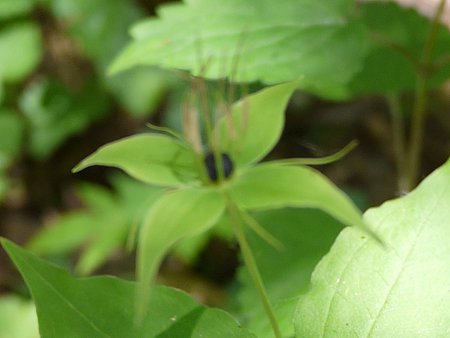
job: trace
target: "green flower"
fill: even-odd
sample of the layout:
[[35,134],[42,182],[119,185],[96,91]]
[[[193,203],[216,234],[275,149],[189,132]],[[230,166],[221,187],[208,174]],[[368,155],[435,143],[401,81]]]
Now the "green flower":
[[[191,115],[186,114],[185,124],[190,126],[184,137],[151,133],[128,137],[104,146],[80,163],[74,170],[78,171],[93,165],[102,165],[120,168],[133,177],[147,183],[167,187],[166,193],[151,207],[140,231],[138,242],[137,278],[139,282],[138,303],[140,311],[144,311],[150,295],[151,284],[162,260],[170,248],[179,240],[207,231],[217,223],[225,212],[231,219],[245,259],[250,269],[255,268],[253,276],[263,299],[265,295],[264,289],[255,265],[241,225],[247,225],[274,246],[282,245],[261,227],[250,215],[249,211],[287,207],[307,207],[321,209],[347,225],[363,226],[361,214],[351,201],[326,178],[317,171],[299,164],[321,164],[334,160],[350,150],[352,144],[334,156],[321,159],[290,159],[257,164],[278,142],[284,126],[284,111],[290,97],[299,82],[295,81],[264,89],[234,104],[230,111],[222,115],[215,124],[210,123],[207,150],[203,149],[196,131],[196,124]],[[265,304],[269,315],[271,305]]]

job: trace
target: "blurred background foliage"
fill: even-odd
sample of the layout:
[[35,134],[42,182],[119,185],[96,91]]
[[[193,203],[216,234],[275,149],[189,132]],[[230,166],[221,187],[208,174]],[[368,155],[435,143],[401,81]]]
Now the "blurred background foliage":
[[[128,31],[133,23],[142,22],[133,29],[136,40],[147,28],[144,18],[155,15],[157,7],[166,1],[124,0],[1,0],[0,5],[0,234],[83,275],[94,272],[109,273],[133,279],[134,263],[132,251],[135,233],[142,215],[160,191],[133,181],[114,170],[96,167],[74,176],[70,171],[80,160],[105,143],[145,130],[147,122],[180,129],[182,106],[191,85],[182,74],[148,65],[153,57],[163,58],[154,63],[171,66],[180,60],[171,60],[170,49],[155,56],[150,53],[141,65],[112,76],[108,76],[108,67],[130,40]],[[355,137],[361,145],[344,160],[319,168],[351,196],[363,210],[397,195],[395,157],[390,113],[385,94],[396,93],[405,109],[401,118],[408,126],[415,79],[413,66],[399,53],[379,41],[385,35],[414,55],[420,55],[430,22],[416,12],[390,4],[366,4],[361,9],[361,19],[376,39],[365,39],[363,63],[357,67],[353,64],[354,53],[340,55],[353,70],[343,85],[333,70],[348,73],[338,65],[322,66],[326,57],[337,58],[333,53],[339,46],[319,46],[321,53],[329,53],[310,65],[309,72],[316,77],[294,95],[287,112],[287,124],[281,141],[270,158],[322,156],[335,151]],[[258,312],[251,313],[254,318],[245,318],[257,302],[244,269],[236,274],[239,258],[225,219],[222,226],[215,228],[214,232],[184,243],[175,249],[175,255],[167,258],[161,272],[161,281],[188,290],[203,302],[215,305],[225,305],[225,289],[239,290],[237,300],[227,305],[258,332],[266,329],[257,321]],[[266,274],[268,288],[275,299],[289,297],[293,285],[307,285],[313,267],[330,246],[339,230],[339,224],[318,212],[285,210],[258,215],[260,221],[288,245],[280,260],[274,258],[275,251],[251,237],[258,260]],[[431,79],[435,87],[430,93],[430,104],[421,174],[425,175],[445,161],[450,153],[450,99],[449,66]],[[25,294],[25,289],[4,253],[0,251],[0,294]],[[6,316],[28,318],[31,332],[35,326],[35,319],[29,316],[32,305],[10,295],[0,297],[0,323]],[[182,38],[191,22],[185,18],[196,15],[195,7],[182,18],[176,6],[164,10],[162,27]],[[25,328],[12,320],[6,320],[0,327],[0,338],[12,336]],[[436,54],[449,57],[450,33],[439,34]],[[280,81],[267,66],[256,80]],[[283,230],[297,226],[297,238]],[[17,333],[16,337],[34,337],[31,333]],[[218,10],[207,6],[203,8],[206,20],[209,10]],[[217,92],[218,84],[211,83],[212,93]],[[261,88],[262,83],[254,83],[249,89]],[[296,302],[286,302],[287,312]]]

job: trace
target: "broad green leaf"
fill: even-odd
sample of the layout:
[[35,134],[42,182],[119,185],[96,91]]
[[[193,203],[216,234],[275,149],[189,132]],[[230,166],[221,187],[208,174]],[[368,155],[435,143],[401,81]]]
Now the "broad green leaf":
[[40,159],[46,158],[68,138],[79,133],[88,127],[90,123],[99,119],[107,113],[109,104],[106,94],[95,82],[90,82],[90,78],[82,89],[76,90],[69,89],[57,81],[47,78],[39,78],[28,85],[21,96],[19,104],[30,125],[30,139],[29,147],[32,154],[35,158]]
[[232,115],[222,117],[215,133],[219,133],[222,146],[222,150],[230,154],[236,165],[240,166],[256,162],[263,158],[274,146],[278,141],[281,135],[284,124],[284,112],[290,97],[300,82],[299,80],[271,87],[260,91],[243,99],[232,107]]
[[299,302],[295,318],[297,337],[448,337],[450,330],[449,294],[450,276],[450,247],[447,242],[450,235],[450,160],[429,176],[412,193],[367,211],[363,217],[377,232],[381,233],[386,244],[384,248],[369,240],[353,229],[348,228],[341,233],[330,251],[317,266],[312,276],[312,288]]
[[116,167],[121,169],[131,176],[147,183],[159,185],[166,185],[170,186],[183,184],[187,176],[192,176],[194,173],[194,153],[188,148],[186,144],[167,136],[158,134],[142,134],[129,137],[113,142],[102,147],[81,162],[74,170],[76,172],[93,165],[100,165]]
[[9,25],[0,29],[0,81],[11,82],[19,81],[33,71],[40,61],[42,52],[42,42],[39,27],[35,24],[31,22],[22,22],[11,25]]
[[[251,231],[246,232],[270,299],[273,305],[276,316],[284,337],[291,337],[295,334],[292,319],[298,299],[299,290],[306,291],[309,285],[311,274],[315,266],[329,249],[340,230],[341,224],[322,212],[315,210],[285,208],[257,213],[255,217],[262,226],[283,244],[283,248],[278,250],[269,245]],[[250,330],[262,338],[272,338],[273,334],[267,317],[264,312],[259,298],[246,267],[242,265],[238,274],[238,287],[237,294],[233,302],[238,309],[238,315]]]
[[324,176],[312,168],[300,166],[286,166],[275,163],[268,163],[249,168],[238,174],[229,186],[229,191],[235,201],[241,209],[257,210],[287,207],[299,207],[316,208],[326,212],[346,225],[358,226],[362,224],[361,213],[348,197],[343,193]]
[[31,11],[36,1],[34,0],[2,0],[0,3],[0,20],[7,19],[17,16],[27,14]]
[[[384,44],[379,40],[384,40],[389,44],[395,44],[417,59],[421,59],[431,24],[430,20],[422,16],[414,10],[401,7],[393,3],[367,3],[361,5],[362,17],[367,28],[367,39],[370,43],[370,51],[364,62],[364,66],[350,83],[351,90],[356,94],[360,94],[377,92],[382,93],[390,93],[414,89],[416,76],[414,67],[408,59],[397,50]],[[437,59],[450,53],[450,33],[447,27],[441,26],[435,46],[434,58]],[[450,72],[450,64],[444,68],[440,69],[433,75],[431,83],[437,84],[448,79]]]
[[355,14],[353,0],[337,0],[326,2],[303,0],[288,0],[277,2],[268,0],[246,1],[191,0],[181,4],[172,4],[159,8],[158,18],[148,20],[138,24],[131,30],[134,39],[113,64],[111,70],[115,72],[139,65],[159,65],[166,67],[191,70],[196,74],[203,73],[200,69],[207,65],[204,76],[211,78],[218,78],[232,74],[237,59],[236,80],[249,82],[259,80],[271,84],[297,79],[300,75],[305,77],[300,87],[328,97],[345,96],[344,84],[350,80],[355,73],[361,69],[361,64],[366,53],[366,43],[362,26]]
[[39,338],[38,324],[35,307],[33,303],[12,295],[0,297],[0,338]]
[[31,292],[36,303],[40,333],[43,338],[78,337],[101,338],[107,337],[116,338],[131,337],[136,338],[161,337],[214,337],[247,338],[254,337],[245,330],[240,328],[237,323],[232,317],[222,310],[210,309],[198,304],[183,292],[168,287],[159,287],[155,289],[149,306],[149,310],[141,328],[136,327],[134,320],[134,299],[136,284],[111,277],[99,277],[75,279],[63,270],[45,262],[8,241],[2,240],[3,246],[22,274]]
[[199,234],[208,230],[219,220],[224,211],[225,205],[224,197],[217,190],[208,188],[187,188],[166,194],[156,202],[151,209],[144,223],[139,235],[137,265],[137,276],[139,283],[137,298],[137,307],[139,311],[139,317],[145,313],[145,305],[150,296],[150,288],[159,266],[167,251],[179,240]]

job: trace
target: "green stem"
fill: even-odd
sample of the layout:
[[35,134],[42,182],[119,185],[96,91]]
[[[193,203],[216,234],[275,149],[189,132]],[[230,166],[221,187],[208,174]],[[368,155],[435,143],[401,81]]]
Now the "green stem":
[[236,236],[241,249],[244,261],[249,271],[254,284],[259,295],[265,311],[269,319],[276,338],[283,338],[276,319],[262,279],[257,267],[256,262],[249,244],[247,240],[241,223],[239,218],[239,214],[233,203],[229,200],[227,208],[229,212],[230,218],[233,224]]
[[435,15],[428,35],[425,44],[422,57],[421,70],[417,73],[417,77],[415,95],[415,102],[410,133],[410,145],[408,161],[407,190],[411,190],[416,186],[419,175],[420,160],[423,147],[423,137],[427,104],[427,98],[428,80],[432,61],[433,51],[439,30],[440,21],[445,7],[446,0],[441,0]]
[[392,133],[394,148],[396,168],[398,177],[397,182],[398,187],[397,188],[399,193],[405,191],[407,187],[406,183],[405,168],[405,140],[404,142],[405,134],[404,127],[402,110],[400,101],[398,95],[394,94],[386,96],[392,121]]

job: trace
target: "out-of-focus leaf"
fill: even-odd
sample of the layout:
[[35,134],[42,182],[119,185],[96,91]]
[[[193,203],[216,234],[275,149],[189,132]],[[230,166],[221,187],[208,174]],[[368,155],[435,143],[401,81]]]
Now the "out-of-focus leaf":
[[0,20],[4,19],[8,19],[17,16],[27,14],[30,12],[35,4],[36,0],[2,0],[0,3]]
[[[361,70],[350,83],[351,90],[356,94],[360,94],[377,92],[382,93],[389,93],[414,89],[416,76],[414,67],[408,59],[398,51],[384,45],[380,40],[395,44],[417,59],[421,59],[426,39],[431,25],[430,21],[413,10],[404,8],[392,3],[361,3],[362,16],[368,30],[367,40],[371,42],[370,51]],[[435,46],[434,59],[450,54],[450,33],[446,27],[441,26]],[[431,84],[439,84],[450,76],[450,65],[441,69],[433,75]]]
[[29,147],[32,155],[39,159],[47,157],[64,141],[69,137],[83,131],[90,123],[99,119],[106,113],[109,103],[107,97],[95,83],[89,83],[82,89],[78,92],[72,92],[57,82],[47,79],[39,79],[28,86],[22,96],[20,102],[21,107],[30,124],[31,130]]
[[51,255],[68,253],[83,244],[84,248],[76,267],[77,272],[83,275],[89,274],[109,257],[113,251],[124,247],[127,236],[130,230],[140,225],[144,215],[144,211],[150,207],[159,193],[159,189],[137,183],[129,178],[116,175],[113,179],[113,185],[117,191],[116,195],[103,188],[92,184],[83,184],[79,190],[79,194],[87,209],[73,212],[63,215],[60,219],[46,227],[31,240],[28,246],[32,251],[44,255]]
[[43,337],[49,338],[72,337],[85,337],[94,338],[115,337],[119,338],[128,337],[138,338],[151,337],[216,337],[247,338],[254,337],[247,331],[239,327],[236,321],[224,311],[215,309],[210,309],[193,301],[189,296],[182,292],[171,288],[159,287],[155,289],[149,306],[149,310],[141,327],[135,326],[134,304],[135,284],[111,277],[100,277],[76,279],[72,277],[66,272],[41,260],[7,240],[3,240],[2,244],[22,274],[30,290],[37,305],[37,311],[40,331]]
[[18,153],[22,142],[23,134],[23,124],[20,118],[15,112],[7,110],[0,110],[0,169],[8,165]]
[[312,288],[307,294],[301,297],[295,317],[296,333],[299,337],[446,337],[450,331],[450,313],[448,309],[450,302],[450,247],[447,242],[450,237],[450,160],[428,177],[412,192],[407,195],[367,211],[363,217],[371,227],[383,235],[386,244],[384,248],[369,240],[353,229],[347,228],[339,235],[330,251],[317,266],[312,275]]
[[[270,299],[273,305],[276,316],[284,337],[294,336],[294,327],[292,319],[298,299],[299,292],[307,290],[313,269],[332,244],[339,232],[342,225],[322,212],[314,210],[288,209],[260,212],[254,216],[262,226],[283,244],[283,248],[278,250],[269,245],[259,237],[249,230],[247,235]],[[259,297],[246,267],[242,266],[238,274],[239,286],[236,298],[234,302],[238,309],[238,315],[247,324],[246,326],[260,338],[272,338],[273,336],[269,320],[265,314]]]
[[36,310],[34,304],[30,301],[26,301],[16,296],[9,295],[7,296],[0,297],[0,338],[39,338],[38,322],[36,314]]
[[83,50],[89,57],[93,59],[100,72],[104,72],[104,70],[118,51],[125,43],[128,37],[128,26],[143,16],[136,3],[126,0],[117,0],[113,1],[105,0],[50,0],[50,8],[55,16],[68,23],[68,31],[80,44]]
[[300,82],[298,81],[291,82],[271,87],[260,91],[243,99],[233,106],[231,116],[224,116],[219,122],[216,132],[220,134],[221,150],[232,156],[234,164],[241,166],[256,162],[265,156],[274,146],[278,141],[281,135],[284,124],[284,111],[291,95]]
[[297,207],[316,208],[326,212],[347,225],[356,226],[362,225],[362,217],[360,212],[350,199],[335,186],[324,176],[312,168],[296,166],[285,166],[275,163],[269,163],[260,165],[245,170],[235,178],[229,187],[229,191],[235,201],[241,208],[252,210],[273,209],[285,207]]
[[205,232],[216,223],[224,212],[225,204],[224,198],[221,193],[214,189],[208,188],[185,188],[167,194],[158,200],[151,209],[140,232],[138,246],[137,271],[138,284],[137,303],[140,318],[146,311],[145,307],[150,296],[150,289],[159,266],[167,251],[179,240]]
[[139,67],[111,77],[109,81],[109,85],[123,106],[132,114],[137,117],[145,117],[152,114],[160,103],[164,95],[175,82],[174,76],[169,72],[153,67]]
[[21,22],[15,24],[9,25],[0,29],[0,77],[1,81],[9,82],[13,82],[21,80],[34,70],[40,61],[42,54],[42,42],[39,27],[35,24],[31,22]]
[[296,79],[303,75],[305,80],[300,83],[300,87],[328,97],[341,97],[346,94],[344,86],[361,67],[366,51],[366,43],[363,27],[355,14],[353,0],[337,0],[325,3],[317,1],[303,0],[287,0],[280,2],[265,0],[254,2],[234,0],[225,2],[208,0],[187,1],[183,4],[170,4],[159,9],[157,19],[149,19],[135,26],[132,31],[134,40],[113,64],[112,71],[116,72],[138,65],[160,65],[166,67],[191,70],[198,75],[203,65],[207,64],[205,75],[211,78],[219,78],[232,73],[237,58],[239,63],[236,79],[240,81],[253,81],[258,80],[272,84]]
[[195,159],[193,151],[188,148],[186,144],[167,136],[159,134],[141,134],[122,139],[103,146],[94,153],[82,161],[74,170],[76,172],[93,165],[100,165],[116,167],[121,169],[131,176],[147,183],[158,185],[179,185],[184,183],[187,177],[191,177],[195,175],[194,164]]

